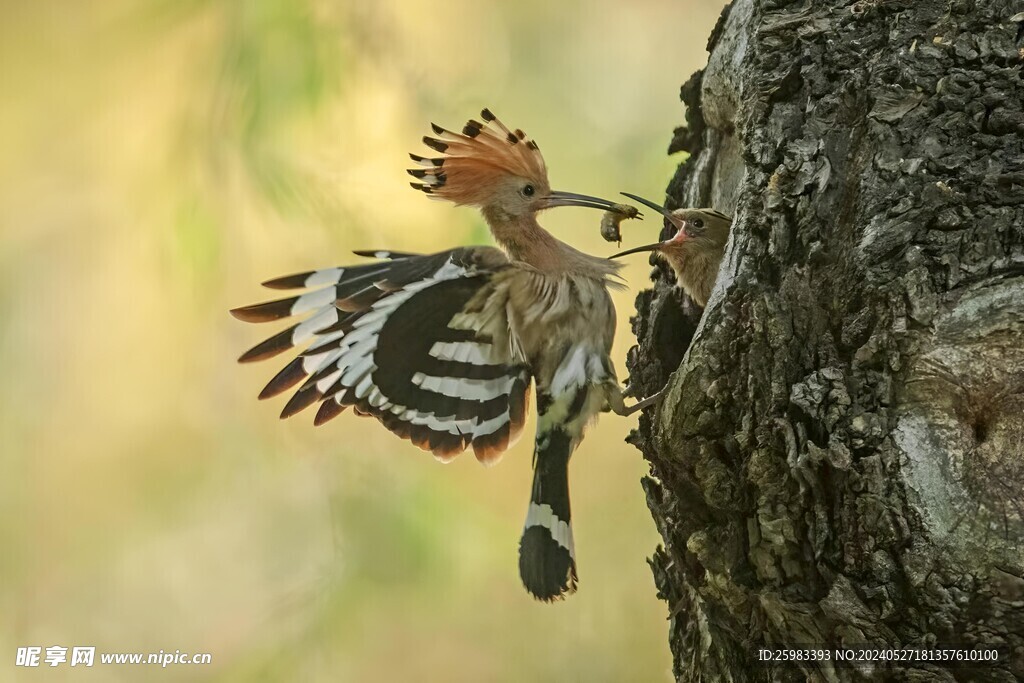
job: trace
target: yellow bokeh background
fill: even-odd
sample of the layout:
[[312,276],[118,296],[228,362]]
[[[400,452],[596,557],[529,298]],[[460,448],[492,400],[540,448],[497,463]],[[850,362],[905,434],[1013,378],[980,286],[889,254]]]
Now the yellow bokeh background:
[[[280,422],[281,399],[258,403],[256,393],[282,362],[238,366],[233,360],[270,330],[235,322],[226,310],[269,297],[257,284],[268,277],[353,261],[357,247],[428,251],[491,240],[476,212],[429,201],[408,187],[406,152],[419,151],[430,121],[456,128],[485,106],[541,143],[555,188],[609,197],[624,189],[659,200],[678,159],[664,154],[673,128],[684,120],[678,87],[706,58],[704,47],[723,0],[472,1],[106,0],[102,2],[5,2],[0,5],[0,464],[0,681],[668,681],[667,605],[657,600],[646,558],[659,541],[639,484],[647,464],[623,439],[636,420],[604,416],[579,448],[570,469],[581,590],[561,604],[537,604],[520,588],[516,549],[529,492],[532,441],[526,437],[493,468],[481,468],[470,454],[446,466],[369,421],[347,413],[317,429],[310,413]],[[16,668],[15,651],[29,645],[95,646],[98,652],[210,652],[212,665]],[[609,254],[594,211],[563,208],[542,218],[555,235],[590,253]],[[615,355],[622,377],[634,293],[645,286],[649,269],[641,256],[625,271],[631,290],[616,295],[620,316]],[[624,224],[626,246],[652,241],[660,221]]]

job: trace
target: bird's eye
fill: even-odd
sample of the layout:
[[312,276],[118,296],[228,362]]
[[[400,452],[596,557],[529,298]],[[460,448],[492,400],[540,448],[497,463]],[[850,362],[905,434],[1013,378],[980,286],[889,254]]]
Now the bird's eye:
[[535,190],[533,186],[528,184],[523,187],[522,192],[526,197],[530,197],[534,195]]
[[695,228],[699,229],[704,227],[704,221],[699,218],[692,220],[692,224]]

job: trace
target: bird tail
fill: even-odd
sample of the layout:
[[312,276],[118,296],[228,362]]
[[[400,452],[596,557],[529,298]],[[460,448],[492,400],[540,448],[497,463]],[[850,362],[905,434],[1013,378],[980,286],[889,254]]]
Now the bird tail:
[[520,546],[519,560],[520,574],[525,587],[536,598],[543,601],[553,601],[576,591],[577,577],[571,521],[568,481],[568,463],[574,444],[571,438],[562,427],[555,425],[551,429],[538,431],[534,461],[534,476],[530,503]]

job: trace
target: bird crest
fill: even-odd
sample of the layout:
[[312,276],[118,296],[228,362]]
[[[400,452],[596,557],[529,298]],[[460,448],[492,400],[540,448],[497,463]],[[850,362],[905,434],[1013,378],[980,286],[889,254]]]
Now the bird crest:
[[455,133],[432,123],[432,129],[436,137],[424,136],[423,143],[440,155],[432,157],[409,154],[418,167],[407,172],[419,181],[411,183],[412,187],[425,193],[432,198],[448,200],[461,205],[480,205],[487,201],[487,190],[502,179],[511,176],[527,179],[540,190],[546,190],[548,185],[546,165],[537,144],[520,129],[510,130],[488,108],[481,111],[482,122],[472,119],[465,124],[461,133]]

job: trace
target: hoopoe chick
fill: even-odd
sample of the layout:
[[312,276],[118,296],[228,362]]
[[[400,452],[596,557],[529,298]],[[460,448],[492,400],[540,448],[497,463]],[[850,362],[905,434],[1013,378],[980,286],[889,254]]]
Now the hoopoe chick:
[[432,157],[413,155],[413,187],[435,198],[480,208],[500,247],[465,247],[427,255],[383,251],[355,252],[382,260],[360,265],[329,268],[271,280],[263,284],[272,288],[313,290],[303,294],[231,311],[241,321],[259,322],[309,315],[243,354],[241,362],[263,359],[308,344],[266,386],[259,398],[267,398],[297,387],[281,414],[284,418],[319,403],[314,424],[322,424],[352,406],[356,414],[374,416],[388,429],[447,462],[470,446],[481,463],[494,463],[520,434],[528,413],[530,384],[535,382],[538,423],[535,441],[533,486],[519,552],[520,575],[529,593],[548,602],[576,589],[577,577],[568,488],[568,462],[589,424],[605,406],[626,415],[645,403],[626,408],[610,357],[616,315],[608,292],[621,265],[608,259],[589,256],[556,239],[537,223],[538,212],[555,206],[580,206],[606,210],[616,205],[604,199],[551,190],[540,148],[520,130],[510,131],[485,108],[482,122],[469,121],[459,135],[434,125],[434,135],[423,142],[438,154]]
[[705,307],[715,283],[728,239],[732,221],[730,217],[713,209],[678,209],[670,212],[653,202],[628,193],[622,194],[658,211],[675,227],[676,233],[667,240],[619,252],[610,258],[616,258],[629,254],[645,251],[652,251],[669,264],[676,276],[678,285],[701,307]]

